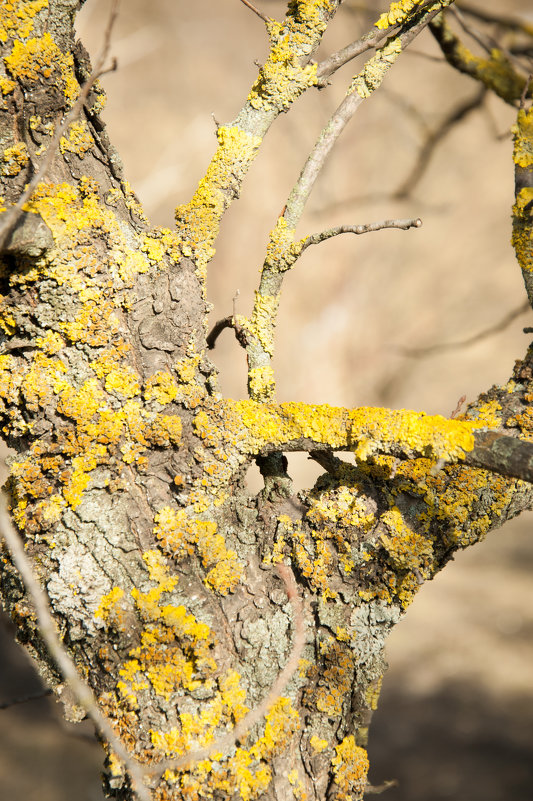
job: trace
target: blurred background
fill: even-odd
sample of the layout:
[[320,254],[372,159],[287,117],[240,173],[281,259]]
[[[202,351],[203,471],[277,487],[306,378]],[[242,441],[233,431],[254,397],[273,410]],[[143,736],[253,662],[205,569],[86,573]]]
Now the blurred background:
[[[513,185],[511,124],[514,110],[492,96],[477,104],[478,86],[446,65],[427,31],[400,57],[381,90],[359,109],[318,180],[299,230],[301,236],[333,226],[401,217],[422,217],[422,229],[340,237],[309,249],[286,279],[280,311],[275,362],[279,399],[354,406],[384,405],[450,415],[463,395],[469,401],[493,384],[505,381],[530,341],[522,329],[533,324],[533,313],[521,313],[502,331],[466,347],[412,359],[403,350],[460,341],[496,325],[525,302],[523,284],[510,244]],[[486,541],[462,555],[421,592],[389,641],[389,669],[370,738],[371,778],[375,784],[397,778],[399,785],[385,793],[386,801],[531,801],[533,781],[533,570],[532,515],[527,514],[490,535]],[[111,47],[119,70],[102,78],[109,97],[104,119],[129,179],[154,224],[172,226],[174,206],[189,200],[215,149],[215,124],[234,119],[268,50],[263,23],[238,0],[124,0]],[[342,98],[355,68],[353,63],[337,73],[326,91],[310,91],[269,133],[237,203],[228,211],[208,276],[213,322],[230,314],[238,290],[237,313],[249,313],[268,236],[317,135]],[[100,750],[88,725],[67,727],[53,701],[45,698],[0,709],[0,798],[19,801],[99,801]],[[39,681],[23,653],[14,644],[7,619],[0,624],[0,704],[40,691]],[[324,40],[323,57],[359,37],[387,7],[387,2],[346,0]],[[246,397],[246,367],[243,352],[229,332],[223,332],[213,353],[223,393],[233,398]],[[78,19],[78,33],[93,56],[100,48],[110,0],[88,0]],[[420,180],[404,192],[425,141],[462,105],[473,107],[441,140]],[[505,15],[519,14],[533,22],[530,0],[472,0],[471,6]],[[289,466],[297,488],[311,483],[319,471],[304,456],[290,455]],[[263,13],[281,18],[287,4],[274,0],[256,0]]]

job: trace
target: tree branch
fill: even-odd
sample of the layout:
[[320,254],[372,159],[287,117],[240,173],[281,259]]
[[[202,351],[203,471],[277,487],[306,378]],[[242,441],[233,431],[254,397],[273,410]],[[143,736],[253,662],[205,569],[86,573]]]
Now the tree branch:
[[430,24],[430,28],[444,55],[448,62],[459,71],[464,73],[479,81],[492,90],[507,103],[516,106],[523,92],[526,79],[515,71],[509,61],[500,50],[494,50],[491,58],[487,59],[476,56],[464,45],[456,34],[451,29],[444,14],[439,14]]
[[307,451],[328,470],[337,466],[328,455],[326,462],[317,458],[319,452],[350,451],[362,462],[375,455],[388,455],[402,459],[427,458],[435,461],[440,467],[447,463],[458,463],[474,467],[481,467],[504,476],[533,482],[533,444],[505,434],[500,430],[487,431],[486,420],[458,420],[412,411],[365,407],[353,409],[301,403],[259,404],[252,401],[225,401],[225,426],[236,433],[237,444],[241,452],[256,456],[279,452]]
[[363,234],[391,228],[406,230],[413,228],[418,228],[422,226],[422,221],[419,217],[415,219],[406,219],[386,220],[372,223],[356,225],[344,225],[325,230],[317,234],[311,235],[305,239],[300,241],[301,252],[311,245],[320,243],[341,234],[348,233],[359,235]]

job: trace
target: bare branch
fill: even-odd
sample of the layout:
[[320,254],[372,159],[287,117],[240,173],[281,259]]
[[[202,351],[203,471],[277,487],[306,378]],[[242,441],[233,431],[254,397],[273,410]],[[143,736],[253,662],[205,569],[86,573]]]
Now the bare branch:
[[389,780],[384,782],[380,785],[375,786],[373,785],[367,784],[365,788],[365,795],[377,794],[381,794],[387,790],[392,788],[398,786],[399,783],[397,779]]
[[261,702],[247,713],[243,719],[239,721],[231,731],[206,747],[188,752],[177,758],[163,761],[145,770],[147,774],[160,774],[167,770],[177,770],[185,768],[191,764],[209,758],[213,753],[226,752],[245,736],[250,729],[264,716],[272,705],[280,696],[286,686],[298,668],[300,659],[306,643],[306,630],[303,603],[298,591],[298,587],[292,569],[287,565],[282,563],[275,566],[284,584],[293,614],[293,628],[294,632],[291,652],[285,666],[272,685],[269,692]]
[[103,44],[91,74],[81,89],[76,101],[55,132],[44,156],[35,173],[16,203],[9,208],[1,217],[0,232],[0,250],[12,231],[22,211],[24,205],[31,197],[37,186],[44,178],[52,163],[55,156],[61,139],[69,127],[78,117],[96,80],[104,74],[116,70],[116,62],[113,60],[111,67],[104,69],[104,65],[108,55],[111,41],[112,30],[118,15],[120,0],[112,0],[112,4],[104,34]]
[[465,463],[491,471],[508,477],[512,477],[533,483],[533,444],[495,431],[476,432],[474,450],[466,457]]
[[270,19],[259,10],[248,0],[241,0],[241,2],[260,18],[266,23],[270,23]]
[[445,343],[439,343],[425,347],[415,348],[410,348],[404,347],[400,348],[401,354],[414,358],[423,358],[448,351],[461,349],[472,345],[504,330],[518,317],[530,310],[530,306],[529,301],[526,301],[518,307],[509,312],[498,322],[494,325],[460,341]]
[[415,219],[406,219],[386,220],[367,224],[355,225],[344,225],[325,230],[320,233],[312,235],[308,237],[300,243],[302,251],[311,245],[317,244],[335,236],[346,233],[351,233],[357,235],[368,233],[391,228],[406,230],[413,228],[418,228],[422,226],[422,221],[419,217]]
[[151,796],[143,781],[144,771],[134,758],[126,749],[106,717],[102,713],[92,691],[86,682],[82,680],[75,665],[64,648],[57,633],[45,593],[35,578],[31,564],[26,554],[21,540],[11,523],[7,510],[5,497],[3,492],[0,496],[0,532],[6,543],[15,564],[23,580],[31,600],[35,608],[40,634],[51,656],[70,687],[77,701],[87,713],[104,739],[124,764],[132,779],[135,791],[141,801],[150,801]]

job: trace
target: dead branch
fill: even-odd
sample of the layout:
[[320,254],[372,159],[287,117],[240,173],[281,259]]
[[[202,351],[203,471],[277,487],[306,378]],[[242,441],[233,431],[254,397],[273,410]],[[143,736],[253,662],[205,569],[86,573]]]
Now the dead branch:
[[422,221],[419,217],[415,219],[406,219],[386,220],[367,224],[355,225],[344,225],[325,230],[317,234],[312,235],[299,243],[302,251],[311,245],[317,244],[331,238],[341,234],[348,233],[359,235],[363,234],[391,228],[405,230],[412,228],[420,228],[422,225]]

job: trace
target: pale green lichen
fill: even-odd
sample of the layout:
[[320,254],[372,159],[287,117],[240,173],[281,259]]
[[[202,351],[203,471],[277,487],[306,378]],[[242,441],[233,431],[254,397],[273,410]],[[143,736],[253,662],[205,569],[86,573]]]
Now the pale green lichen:
[[361,72],[355,76],[348,90],[348,95],[355,91],[361,98],[365,99],[371,95],[381,84],[386,74],[390,68],[398,58],[402,50],[400,38],[398,37],[392,39],[383,47],[378,50],[375,56],[368,61]]

